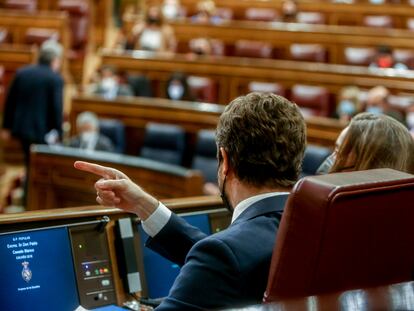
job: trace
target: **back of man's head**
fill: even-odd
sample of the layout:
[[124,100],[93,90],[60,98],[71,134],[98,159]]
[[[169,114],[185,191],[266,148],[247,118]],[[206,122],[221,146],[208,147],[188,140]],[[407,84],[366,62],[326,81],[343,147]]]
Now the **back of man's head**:
[[43,65],[52,66],[53,62],[56,60],[61,58],[62,54],[62,47],[59,43],[52,39],[48,40],[47,40],[41,45],[39,53],[38,62],[38,63]]
[[306,143],[306,128],[304,120],[297,105],[280,96],[268,93],[251,93],[245,96],[238,97],[228,105],[220,118],[216,133],[218,148],[223,147],[227,152],[230,165],[234,171],[236,176],[240,181],[256,187],[290,187],[294,185],[298,178],[300,171]]

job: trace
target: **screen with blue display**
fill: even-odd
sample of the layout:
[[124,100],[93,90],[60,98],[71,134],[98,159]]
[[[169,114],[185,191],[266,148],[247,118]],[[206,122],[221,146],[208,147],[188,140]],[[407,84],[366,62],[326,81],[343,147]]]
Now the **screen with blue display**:
[[49,310],[74,311],[79,305],[76,281],[74,272],[70,240],[67,228],[57,228],[0,235],[0,278],[1,282],[0,299],[0,310],[15,311],[32,311]]
[[[144,231],[140,225],[139,227],[140,238],[143,251],[144,267],[149,298],[153,299],[167,296],[170,289],[180,270],[179,266],[164,258],[148,248],[144,246],[146,239],[147,241],[148,236]],[[211,232],[210,223],[208,214],[201,214],[197,215],[183,216],[183,218],[190,224],[198,228],[205,233],[209,235]]]

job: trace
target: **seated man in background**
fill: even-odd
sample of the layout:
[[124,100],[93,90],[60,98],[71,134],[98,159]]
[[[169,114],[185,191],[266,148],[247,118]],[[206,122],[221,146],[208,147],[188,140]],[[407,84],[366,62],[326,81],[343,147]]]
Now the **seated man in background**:
[[69,145],[71,147],[79,148],[87,150],[92,150],[113,152],[114,148],[113,144],[109,138],[99,133],[99,121],[97,117],[94,113],[90,112],[84,112],[79,114],[76,121],[77,132],[78,134],[70,140]]
[[276,234],[287,197],[291,188],[296,182],[300,172],[306,140],[304,119],[298,107],[283,97],[267,93],[252,93],[236,99],[229,104],[221,116],[216,131],[219,164],[218,173],[218,183],[223,201],[226,207],[233,212],[232,223],[227,229],[208,237],[196,228],[191,226],[134,183],[123,173],[114,169],[84,162],[75,162],[76,168],[104,177],[94,185],[97,191],[97,201],[104,206],[114,206],[136,214],[141,218],[144,230],[151,236],[146,245],[168,259],[182,266],[181,270],[169,294],[159,306],[158,310],[206,310],[260,303],[266,286]]
[[91,88],[88,92],[99,95],[107,99],[113,99],[119,96],[133,96],[134,94],[131,86],[127,84],[122,82],[115,68],[109,66],[105,66],[101,68],[101,73],[96,82]]

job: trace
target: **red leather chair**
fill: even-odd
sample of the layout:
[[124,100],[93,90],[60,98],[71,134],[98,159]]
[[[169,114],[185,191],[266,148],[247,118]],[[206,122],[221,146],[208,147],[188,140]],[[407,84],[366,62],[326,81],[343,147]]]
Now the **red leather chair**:
[[268,92],[272,93],[286,97],[286,90],[284,86],[278,83],[272,82],[263,82],[253,81],[248,84],[248,91],[251,92]]
[[414,194],[414,176],[390,169],[377,169],[373,170],[333,174],[304,178],[296,184],[288,199],[277,235],[270,270],[267,288],[264,297],[265,302],[288,298],[307,296],[352,289],[370,287],[412,280],[414,268]]
[[88,1],[78,0],[59,0],[59,10],[64,11],[68,13],[70,17],[71,39],[71,52],[69,55],[70,58],[82,57],[84,54],[89,34],[89,6]]
[[37,6],[37,0],[6,0],[4,3],[4,7],[8,9],[24,10],[25,11],[32,12],[36,10]]
[[259,41],[243,40],[240,40],[236,41],[235,46],[234,55],[240,57],[266,58],[271,58],[272,56],[272,47],[270,43],[266,42]]
[[333,107],[331,107],[329,91],[324,87],[308,85],[297,84],[292,87],[291,92],[291,100],[297,104],[300,107],[304,114],[309,115],[321,116],[330,117]]
[[325,24],[326,22],[326,18],[324,14],[319,12],[298,12],[296,16],[296,20],[298,23],[315,24]]
[[43,42],[49,39],[52,39],[58,41],[59,39],[59,34],[56,30],[44,28],[28,28],[25,34],[25,43],[30,44],[35,44],[36,46],[40,46]]
[[215,103],[217,102],[217,86],[215,82],[211,79],[206,77],[193,76],[189,76],[187,81],[190,91],[194,97],[196,101]]
[[396,49],[391,53],[393,53],[393,57],[396,62],[405,64],[409,69],[414,69],[414,51],[405,49]]
[[388,28],[392,28],[393,26],[393,21],[391,16],[383,15],[378,16],[376,15],[368,15],[370,16],[365,16],[363,20],[363,25],[369,27]]
[[368,66],[374,59],[377,53],[376,49],[375,48],[363,47],[347,47],[344,51],[344,56],[346,64],[355,65]]
[[280,17],[279,13],[275,10],[266,8],[247,8],[245,12],[245,18],[246,20],[257,21],[268,21],[266,22],[273,21],[279,21]]
[[327,52],[326,48],[322,45],[318,44],[292,44],[290,47],[290,53],[291,59],[301,61],[326,62],[327,60]]

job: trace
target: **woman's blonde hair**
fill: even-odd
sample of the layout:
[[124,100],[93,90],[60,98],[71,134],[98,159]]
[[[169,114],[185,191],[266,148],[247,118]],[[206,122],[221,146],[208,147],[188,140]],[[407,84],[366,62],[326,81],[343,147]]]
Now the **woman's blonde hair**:
[[349,127],[343,142],[339,147],[336,155],[336,159],[330,172],[337,172],[347,170],[358,171],[379,168],[390,168],[410,173],[414,173],[414,140],[405,126],[396,120],[388,116],[369,113],[360,113],[351,120]]

